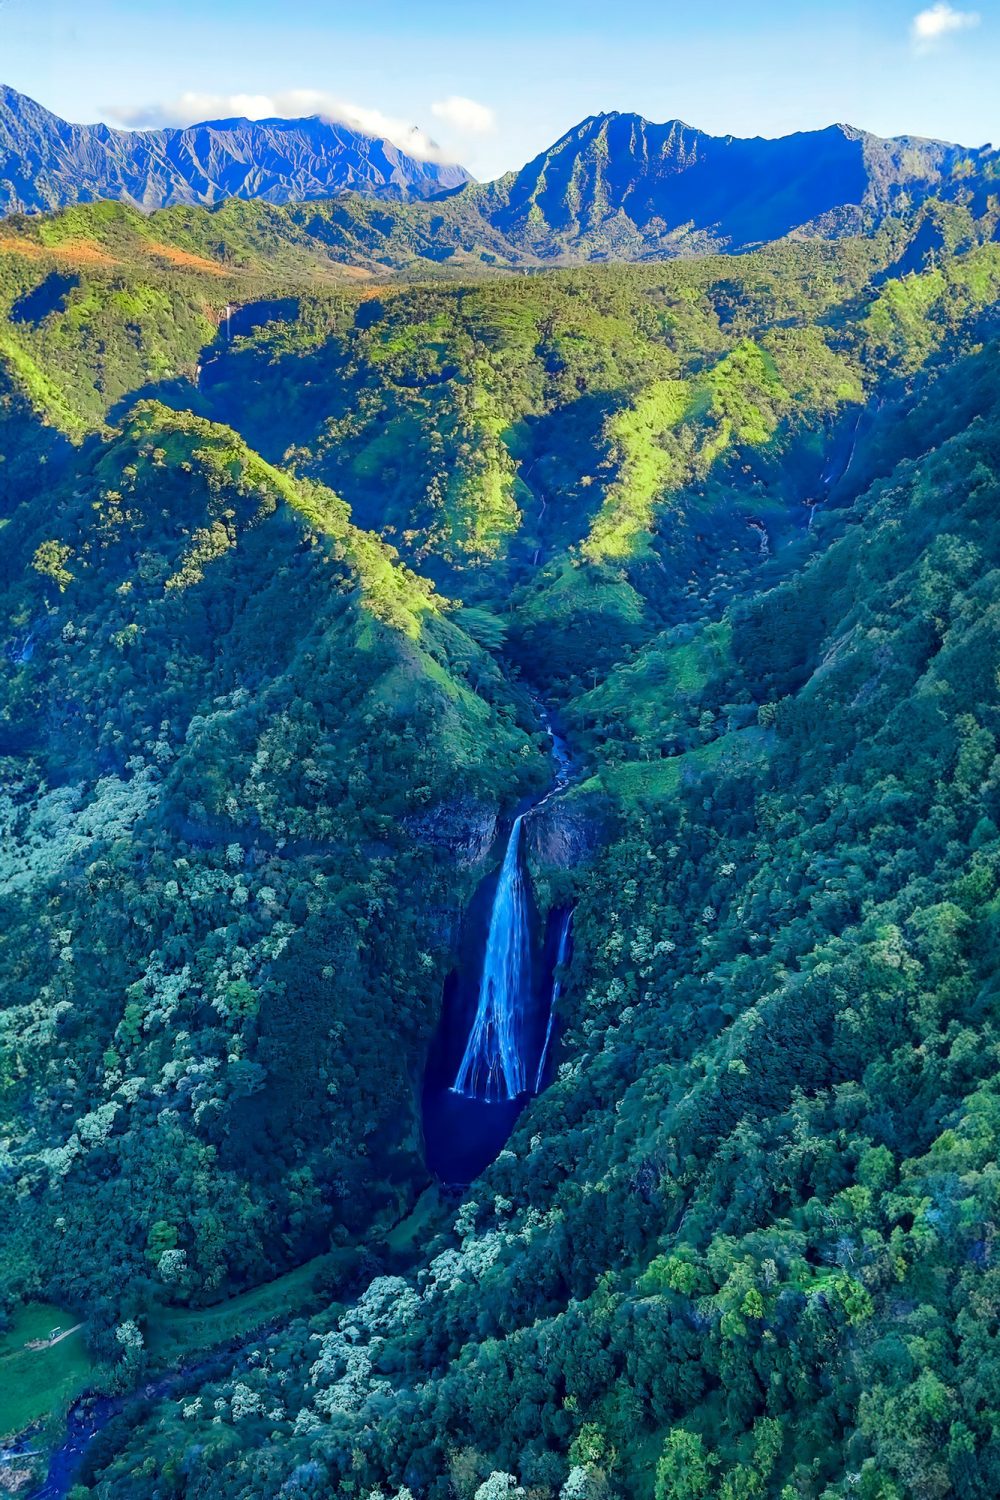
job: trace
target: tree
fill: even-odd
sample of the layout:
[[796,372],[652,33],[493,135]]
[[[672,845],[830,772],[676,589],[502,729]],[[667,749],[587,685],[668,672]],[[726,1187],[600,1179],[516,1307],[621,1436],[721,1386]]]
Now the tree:
[[706,1450],[700,1435],[678,1426],[668,1434],[661,1457],[657,1465],[655,1487],[655,1500],[705,1500],[715,1492],[712,1471],[718,1466],[718,1460]]
[[72,548],[51,538],[42,542],[37,548],[32,559],[32,567],[39,573],[55,582],[62,594],[74,576],[67,568],[66,564],[72,555]]

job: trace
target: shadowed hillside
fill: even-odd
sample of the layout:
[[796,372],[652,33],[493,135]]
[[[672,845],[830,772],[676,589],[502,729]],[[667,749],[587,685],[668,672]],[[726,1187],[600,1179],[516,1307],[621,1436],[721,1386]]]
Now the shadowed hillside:
[[[88,1387],[109,1399],[72,1419],[73,1500],[499,1500],[992,1500],[1000,1488],[994,1393],[1000,822],[1000,402],[996,204],[959,193],[948,150],[824,132],[824,183],[786,141],[781,156],[814,225],[852,196],[869,232],[835,239],[799,234],[745,252],[493,275],[477,250],[451,263],[419,258],[490,202],[530,232],[596,248],[609,219],[680,213],[688,174],[704,199],[751,147],[611,118],[590,124],[527,183],[464,189],[440,204],[186,205],[148,216],[116,203],[6,223],[0,245],[0,1286],[0,1434],[44,1419],[13,1453],[33,1486],[64,1431],[59,1404]],[[511,1111],[512,1134],[474,1183],[453,1190],[431,1180],[421,1130],[421,1083],[450,1000],[478,989],[464,971],[523,825],[524,943],[543,949],[556,1004],[546,1069]],[[771,233],[784,210],[726,192],[731,234]],[[619,180],[601,153],[625,130],[649,165],[644,187]]]
[[173,204],[192,203],[211,204],[230,198],[252,198],[267,202],[303,201],[355,190],[382,198],[419,198],[463,184],[469,177],[462,167],[417,159],[391,143],[316,117],[297,120],[229,119],[163,130],[120,130],[103,125],[72,125],[13,89],[0,85],[0,213],[32,212],[103,199],[123,201],[147,211]]

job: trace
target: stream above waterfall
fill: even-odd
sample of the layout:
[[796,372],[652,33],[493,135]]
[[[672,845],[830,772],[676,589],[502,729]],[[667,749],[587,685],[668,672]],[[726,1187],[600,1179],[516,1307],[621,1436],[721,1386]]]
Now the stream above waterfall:
[[507,834],[500,866],[481,882],[464,916],[456,966],[445,983],[441,1019],[428,1058],[422,1100],[425,1153],[428,1166],[445,1184],[464,1185],[493,1160],[505,1144],[522,1109],[548,1083],[554,1062],[554,1013],[562,974],[571,950],[571,910],[554,907],[543,922],[536,906],[525,861],[524,831],[530,817],[567,786],[572,771],[565,744],[549,725],[553,745],[554,783],[548,791],[515,817]]

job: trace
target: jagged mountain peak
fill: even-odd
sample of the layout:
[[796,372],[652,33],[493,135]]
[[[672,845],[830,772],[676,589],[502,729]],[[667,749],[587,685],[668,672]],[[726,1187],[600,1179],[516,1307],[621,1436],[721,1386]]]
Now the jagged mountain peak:
[[276,203],[326,198],[351,190],[389,199],[425,198],[466,184],[471,176],[459,165],[424,160],[385,139],[364,134],[347,125],[319,117],[253,120],[238,117],[200,122],[184,128],[122,130],[104,124],[72,125],[9,85],[0,85],[0,213],[47,210],[102,198],[124,201],[147,211],[177,204],[212,204],[228,198],[257,198]]
[[558,255],[588,246],[590,255],[626,258],[712,248],[740,249],[793,234],[865,232],[905,205],[958,183],[970,153],[950,143],[913,137],[884,139],[844,122],[774,138],[710,134],[677,118],[655,123],[637,113],[610,111],[587,116],[518,172],[485,189],[468,188],[465,196],[485,199],[493,226],[528,242],[543,256]]

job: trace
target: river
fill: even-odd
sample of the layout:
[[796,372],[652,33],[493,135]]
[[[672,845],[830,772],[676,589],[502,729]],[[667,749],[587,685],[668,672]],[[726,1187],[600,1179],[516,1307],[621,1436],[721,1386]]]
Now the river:
[[[500,1153],[525,1105],[548,1084],[555,1064],[556,1006],[572,943],[572,911],[554,907],[543,923],[537,910],[524,857],[523,833],[532,816],[568,786],[573,767],[565,743],[547,723],[552,742],[553,781],[548,791],[517,813],[506,838],[502,863],[478,886],[465,917],[456,968],[446,982],[441,1020],[426,1068],[422,1106],[427,1166],[447,1185],[464,1186]],[[139,1391],[120,1397],[85,1397],[71,1407],[63,1440],[51,1453],[46,1481],[27,1500],[65,1500],[94,1437],[114,1420],[138,1414],[145,1405],[231,1370],[235,1355],[219,1352],[178,1371],[162,1375]],[[30,1433],[0,1453],[0,1461],[11,1465],[33,1453],[36,1436]]]

